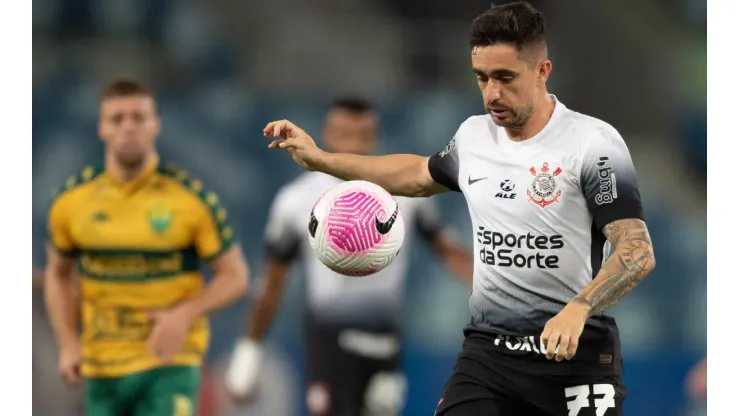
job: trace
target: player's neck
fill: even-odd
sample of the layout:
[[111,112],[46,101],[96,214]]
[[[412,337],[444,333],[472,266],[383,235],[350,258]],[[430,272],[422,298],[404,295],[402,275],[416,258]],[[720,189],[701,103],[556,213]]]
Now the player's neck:
[[520,142],[529,139],[533,137],[543,130],[549,121],[555,109],[555,101],[547,92],[545,95],[535,106],[534,112],[530,118],[523,126],[515,128],[507,128],[505,129],[510,140]]
[[154,152],[147,155],[143,161],[138,165],[134,167],[128,167],[118,163],[112,155],[107,154],[105,158],[105,167],[115,178],[124,183],[131,182],[141,175],[144,170],[157,158],[157,154]]

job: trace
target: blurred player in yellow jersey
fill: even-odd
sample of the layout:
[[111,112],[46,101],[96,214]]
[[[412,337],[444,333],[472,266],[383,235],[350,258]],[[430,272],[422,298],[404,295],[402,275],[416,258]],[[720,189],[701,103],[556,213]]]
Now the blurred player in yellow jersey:
[[[98,132],[105,145],[105,164],[100,167],[87,167],[67,181],[52,203],[48,220],[50,236],[45,283],[45,299],[60,350],[59,372],[70,384],[84,381],[86,414],[94,416],[122,415],[149,416],[186,416],[194,413],[200,380],[200,365],[209,342],[208,313],[236,301],[247,288],[248,267],[227,223],[227,215],[217,196],[185,172],[160,161],[155,148],[155,141],[160,131],[154,96],[145,86],[133,80],[117,80],[107,86],[101,94]],[[79,301],[75,302],[72,271],[76,264],[79,268],[82,325],[80,338],[78,324]],[[205,260],[213,271],[213,280],[205,287],[199,268]]]

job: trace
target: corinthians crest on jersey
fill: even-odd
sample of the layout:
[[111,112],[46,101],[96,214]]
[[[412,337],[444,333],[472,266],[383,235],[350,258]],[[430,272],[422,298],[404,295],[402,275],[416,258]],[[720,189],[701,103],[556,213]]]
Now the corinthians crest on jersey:
[[529,171],[533,177],[532,181],[527,191],[528,200],[534,204],[544,208],[558,201],[562,194],[562,190],[558,188],[557,177],[562,173],[562,169],[558,167],[552,170],[547,162],[544,162],[540,168],[530,167]]

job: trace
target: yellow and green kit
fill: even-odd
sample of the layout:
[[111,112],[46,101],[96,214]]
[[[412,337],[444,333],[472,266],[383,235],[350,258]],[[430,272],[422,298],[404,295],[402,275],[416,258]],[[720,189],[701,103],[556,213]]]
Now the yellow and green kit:
[[101,167],[85,167],[78,176],[69,178],[53,200],[48,219],[50,242],[61,254],[77,258],[81,280],[83,365],[81,371],[86,380],[88,414],[96,415],[123,414],[116,410],[103,410],[109,407],[131,414],[162,415],[187,415],[185,408],[193,410],[200,378],[199,369],[209,341],[209,326],[206,317],[194,322],[179,354],[166,366],[150,353],[146,343],[153,324],[148,317],[150,311],[170,307],[199,295],[204,284],[200,270],[202,263],[215,259],[233,244],[233,231],[227,222],[227,213],[216,194],[205,189],[202,182],[191,177],[184,171],[155,159],[132,181],[123,182]]

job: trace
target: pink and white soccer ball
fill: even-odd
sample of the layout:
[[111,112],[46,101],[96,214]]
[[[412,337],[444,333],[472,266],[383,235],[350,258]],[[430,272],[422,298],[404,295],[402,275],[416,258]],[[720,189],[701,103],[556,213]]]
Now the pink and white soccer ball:
[[309,224],[309,234],[310,244],[320,261],[334,272],[349,276],[366,276],[378,272],[392,263],[403,245],[405,234],[405,225],[397,202],[392,195],[376,184],[364,181],[347,181],[336,186],[323,194],[316,203],[310,215]]

